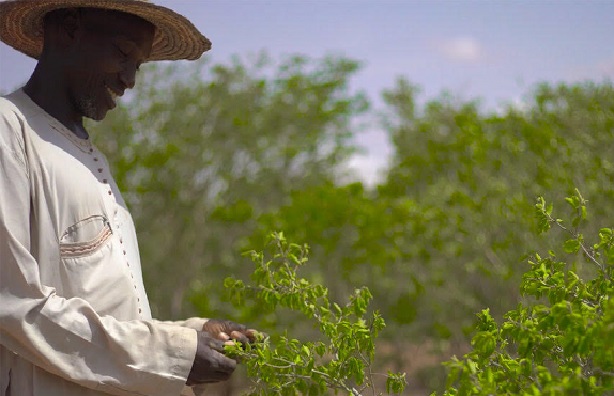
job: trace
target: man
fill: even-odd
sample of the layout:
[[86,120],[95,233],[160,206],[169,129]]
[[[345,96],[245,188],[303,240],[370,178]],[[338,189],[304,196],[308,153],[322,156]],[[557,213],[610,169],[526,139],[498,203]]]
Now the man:
[[186,384],[191,386],[228,379],[237,363],[223,354],[225,340],[253,341],[252,332],[233,322],[193,318],[183,322],[160,322],[152,319],[143,283],[134,226],[104,157],[91,143],[82,118],[101,120],[116,104],[116,98],[135,85],[135,74],[142,63],[153,60],[198,59],[211,45],[187,19],[166,8],[135,0],[14,0],[0,2],[0,40],[39,61],[26,86],[0,100],[0,396],[142,395],[167,396],[181,394]]

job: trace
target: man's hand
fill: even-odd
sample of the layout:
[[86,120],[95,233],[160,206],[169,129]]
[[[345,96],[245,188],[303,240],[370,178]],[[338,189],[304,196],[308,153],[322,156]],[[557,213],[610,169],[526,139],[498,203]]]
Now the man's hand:
[[198,331],[198,341],[197,350],[194,362],[188,377],[187,385],[192,386],[197,384],[217,382],[228,380],[230,376],[236,368],[236,361],[224,355],[224,346],[237,341],[243,344],[256,342],[257,331],[248,329],[244,325],[225,320],[210,319],[202,326],[202,331]]
[[256,341],[256,331],[252,329],[247,329],[246,326],[231,321],[225,320],[209,319],[203,326],[202,330],[209,333],[218,339],[224,341],[231,340],[240,342],[243,344],[252,343]]
[[198,384],[216,382],[228,380],[230,376],[234,371],[236,367],[236,361],[227,357],[223,354],[225,342],[207,332],[203,331],[198,333],[198,341],[196,354],[194,362],[187,379],[187,385],[190,386]]

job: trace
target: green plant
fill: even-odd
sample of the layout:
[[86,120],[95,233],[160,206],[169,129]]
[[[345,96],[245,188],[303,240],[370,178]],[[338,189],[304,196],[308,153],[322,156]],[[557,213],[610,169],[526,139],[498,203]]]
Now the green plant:
[[[485,395],[496,394],[547,395],[576,394],[596,395],[614,392],[614,293],[614,241],[612,228],[600,228],[597,243],[589,245],[580,231],[587,214],[586,201],[577,190],[574,195],[565,199],[573,211],[570,225],[552,216],[553,207],[540,197],[536,205],[539,232],[546,232],[553,226],[570,236],[563,244],[563,250],[588,266],[577,269],[575,260],[571,266],[557,259],[556,253],[551,250],[544,257],[536,253],[527,261],[532,268],[524,274],[520,290],[527,301],[505,315],[505,321],[499,326],[486,308],[478,316],[477,330],[472,340],[473,350],[461,360],[454,358],[446,364],[449,369],[448,388],[445,395]],[[579,273],[587,274],[587,280],[582,279]]]
[[[225,285],[230,291],[232,301],[241,306],[247,298],[257,302],[260,310],[278,311],[282,307],[302,314],[317,327],[321,336],[319,341],[305,342],[282,335],[273,334],[252,345],[236,345],[227,347],[229,353],[236,355],[247,367],[248,376],[255,381],[251,394],[265,395],[273,393],[284,395],[294,395],[298,394],[313,395],[323,394],[330,390],[346,392],[352,395],[360,395],[366,391],[375,395],[374,378],[377,374],[372,371],[375,348],[374,341],[378,334],[385,326],[383,318],[376,312],[370,312],[367,307],[372,297],[367,288],[356,289],[344,305],[329,300],[327,288],[297,276],[297,270],[308,261],[308,247],[287,242],[282,233],[274,233],[271,240],[275,252],[270,258],[263,252],[248,252],[256,266],[251,278],[254,285],[247,285],[241,280],[226,278]],[[405,385],[405,375],[388,372],[386,376],[386,393],[401,393]]]

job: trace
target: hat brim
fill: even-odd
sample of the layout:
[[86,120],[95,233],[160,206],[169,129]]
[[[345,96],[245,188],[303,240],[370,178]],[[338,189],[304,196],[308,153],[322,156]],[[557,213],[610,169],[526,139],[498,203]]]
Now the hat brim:
[[98,8],[120,11],[138,16],[152,23],[156,28],[151,54],[147,60],[151,61],[162,60],[177,60],[181,59],[192,60],[198,59],[203,53],[211,48],[211,42],[199,32],[197,28],[183,16],[168,8],[139,0],[9,0],[0,2],[0,40],[17,50],[35,59],[39,59],[43,46],[43,19],[45,14],[56,9],[81,7]]

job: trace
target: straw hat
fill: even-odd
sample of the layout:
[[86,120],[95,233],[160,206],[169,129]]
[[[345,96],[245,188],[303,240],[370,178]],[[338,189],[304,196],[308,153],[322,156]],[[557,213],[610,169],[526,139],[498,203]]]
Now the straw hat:
[[0,40],[18,50],[33,58],[38,59],[42,51],[43,43],[43,18],[45,14],[53,10],[64,8],[85,7],[100,8],[114,10],[136,15],[157,26],[151,54],[149,61],[159,60],[198,59],[203,53],[211,48],[211,42],[199,32],[194,25],[183,16],[176,13],[170,9],[150,3],[145,0],[6,0],[0,2]]

